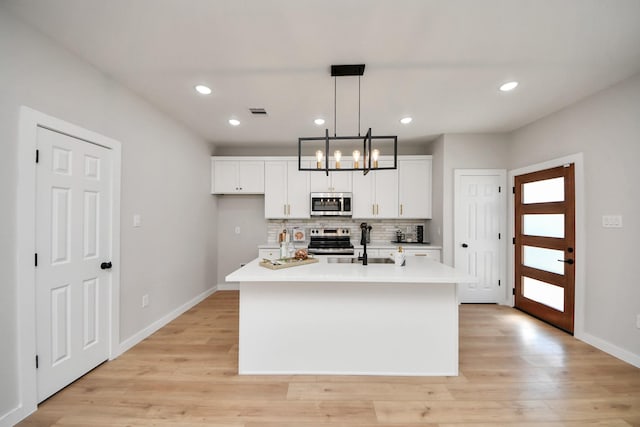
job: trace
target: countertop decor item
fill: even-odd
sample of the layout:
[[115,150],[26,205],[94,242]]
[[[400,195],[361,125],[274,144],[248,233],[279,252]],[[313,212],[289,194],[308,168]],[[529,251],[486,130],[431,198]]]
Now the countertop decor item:
[[318,262],[318,258],[310,258],[302,259],[290,258],[279,260],[272,260],[264,259],[258,263],[260,266],[265,267],[272,270],[277,270],[292,267],[316,263]]
[[304,242],[306,238],[306,234],[304,229],[298,228],[294,228],[292,232],[293,240],[293,241],[298,242]]
[[[397,136],[373,136],[370,127],[365,136],[361,136],[360,113],[360,80],[365,68],[365,64],[354,64],[352,65],[331,65],[331,75],[334,79],[334,136],[329,136],[329,129],[325,129],[325,137],[299,137],[298,142],[298,170],[303,171],[324,171],[328,177],[330,171],[363,171],[364,175],[373,170],[397,169]],[[336,131],[337,123],[337,77],[358,76],[358,136],[338,136]],[[315,167],[303,167],[302,157],[315,157]],[[392,166],[386,163],[380,166],[380,156],[393,156]],[[353,157],[353,162],[345,162],[349,157]]]

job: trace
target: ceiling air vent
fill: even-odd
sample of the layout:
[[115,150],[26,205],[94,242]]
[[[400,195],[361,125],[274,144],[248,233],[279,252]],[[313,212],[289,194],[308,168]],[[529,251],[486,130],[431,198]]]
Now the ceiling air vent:
[[254,115],[267,115],[267,113],[265,109],[263,108],[249,108],[249,111]]

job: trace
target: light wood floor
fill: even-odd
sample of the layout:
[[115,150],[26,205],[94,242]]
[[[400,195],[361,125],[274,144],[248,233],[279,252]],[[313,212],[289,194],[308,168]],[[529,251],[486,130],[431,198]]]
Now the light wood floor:
[[237,376],[238,293],[228,291],[215,294],[114,361],[106,363],[40,405],[40,410],[19,425],[28,426],[187,426],[240,427],[443,426],[455,427],[482,426],[640,426],[640,370],[581,342],[566,334],[510,308],[490,305],[463,305],[460,309],[460,346],[461,376],[455,377]]

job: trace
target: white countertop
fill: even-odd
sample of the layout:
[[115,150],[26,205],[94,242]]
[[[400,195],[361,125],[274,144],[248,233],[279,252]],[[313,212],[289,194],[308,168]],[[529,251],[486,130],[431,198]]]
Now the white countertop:
[[259,265],[258,258],[226,276],[226,282],[355,282],[378,283],[475,283],[479,279],[462,271],[429,259],[418,257],[407,257],[405,266],[396,266],[392,264],[370,264],[366,266],[360,264],[329,264],[326,259],[320,258],[321,262],[276,270],[271,270]]

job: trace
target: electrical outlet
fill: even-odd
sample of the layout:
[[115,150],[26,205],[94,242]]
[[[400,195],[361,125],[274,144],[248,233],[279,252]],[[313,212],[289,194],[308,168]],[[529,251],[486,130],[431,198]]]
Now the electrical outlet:
[[149,304],[149,296],[150,295],[146,294],[142,296],[142,308],[146,308]]
[[622,228],[622,216],[620,215],[605,215],[603,216],[602,217],[602,226],[605,228]]

